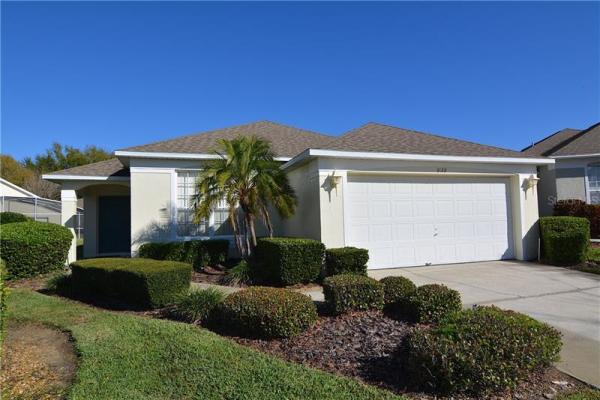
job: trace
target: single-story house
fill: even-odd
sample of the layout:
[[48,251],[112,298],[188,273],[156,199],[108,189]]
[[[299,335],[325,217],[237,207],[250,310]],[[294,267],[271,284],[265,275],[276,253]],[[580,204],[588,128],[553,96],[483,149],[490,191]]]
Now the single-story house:
[[[13,212],[25,215],[36,221],[61,224],[61,202],[56,200],[49,199],[41,197],[5,179],[0,178],[0,212]],[[83,209],[78,207],[77,215],[74,230],[77,238],[81,238],[83,233]]]
[[62,184],[63,222],[68,227],[75,213],[77,198],[83,197],[85,206],[85,227],[84,256],[135,255],[143,242],[216,238],[232,238],[227,223],[227,206],[218,207],[210,219],[198,225],[193,223],[190,196],[194,194],[196,176],[205,161],[217,157],[212,151],[217,139],[248,135],[255,135],[270,141],[275,155],[287,172],[298,198],[297,213],[290,219],[273,221],[276,235],[315,238],[329,247],[355,246],[369,249],[369,268],[382,268],[506,259],[536,259],[538,252],[538,228],[537,167],[554,164],[553,159],[370,122],[337,138],[266,121],[261,121],[118,150],[114,159],[48,174],[43,178]]
[[555,160],[554,164],[541,165],[538,169],[539,182],[538,187],[540,215],[552,215],[554,203],[559,200],[577,199],[585,201],[589,204],[600,204],[600,122],[584,130],[564,129],[553,134],[541,140],[522,150],[524,154],[535,157],[548,157]]

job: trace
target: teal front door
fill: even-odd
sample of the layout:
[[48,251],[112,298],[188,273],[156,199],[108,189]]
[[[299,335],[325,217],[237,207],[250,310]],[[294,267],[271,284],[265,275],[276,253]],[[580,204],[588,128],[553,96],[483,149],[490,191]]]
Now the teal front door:
[[98,199],[98,252],[101,254],[124,253],[130,253],[130,234],[131,230],[130,203],[130,196],[100,196]]

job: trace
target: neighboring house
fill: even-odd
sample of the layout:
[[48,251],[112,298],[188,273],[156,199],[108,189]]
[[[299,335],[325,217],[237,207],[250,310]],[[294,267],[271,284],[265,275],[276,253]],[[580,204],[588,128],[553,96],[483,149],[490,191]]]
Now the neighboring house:
[[590,204],[600,204],[600,122],[584,130],[564,129],[549,136],[522,150],[523,154],[531,156],[542,156],[551,158],[555,160],[555,164],[541,166],[537,169],[540,180],[538,186],[540,215],[552,215],[554,203],[559,200],[576,199],[583,200]]
[[[40,197],[0,177],[0,212],[14,212],[23,214],[37,221],[61,224],[61,202]],[[74,229],[78,239],[83,236],[83,209],[79,208],[77,219]]]
[[195,179],[204,162],[217,157],[212,151],[218,138],[230,139],[240,135],[255,135],[270,141],[275,155],[287,172],[298,198],[297,212],[291,219],[274,221],[276,235],[315,238],[329,247],[356,246],[368,249],[370,254],[369,268],[380,268],[504,259],[535,259],[538,250],[536,167],[555,163],[550,159],[464,141],[372,123],[362,126],[337,138],[264,121],[118,150],[115,159],[47,174],[43,178],[62,184],[63,221],[70,221],[78,197],[84,197],[86,239],[84,243],[84,256],[119,255],[135,255],[141,243],[152,241],[202,239],[214,237],[231,238],[226,204],[221,204],[208,221],[198,225],[193,223],[191,197],[195,190]]

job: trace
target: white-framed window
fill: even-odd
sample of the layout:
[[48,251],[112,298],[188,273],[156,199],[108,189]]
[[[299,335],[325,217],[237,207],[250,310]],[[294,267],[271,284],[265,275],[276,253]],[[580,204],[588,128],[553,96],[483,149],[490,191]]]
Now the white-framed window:
[[194,223],[194,199],[197,193],[197,179],[200,172],[196,170],[177,170],[177,210],[176,227],[177,237],[199,237],[232,235],[233,233],[230,222],[228,219],[229,207],[225,200],[220,201],[208,220],[203,220],[197,224]]
[[587,170],[587,179],[588,199],[589,204],[600,204],[600,163],[593,163],[588,165]]

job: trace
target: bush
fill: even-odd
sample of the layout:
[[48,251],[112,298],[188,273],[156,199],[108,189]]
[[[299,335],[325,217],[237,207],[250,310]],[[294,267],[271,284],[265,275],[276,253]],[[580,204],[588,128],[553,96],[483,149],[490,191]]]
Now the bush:
[[22,214],[13,212],[0,212],[0,225],[19,222],[25,222],[32,221],[32,219]]
[[85,298],[95,297],[110,298],[131,305],[141,307],[161,307],[174,302],[189,289],[191,278],[191,266],[185,263],[170,261],[162,261],[139,258],[101,258],[83,260],[72,263],[72,288],[75,295]]
[[139,258],[148,258],[158,260],[163,260],[178,261],[192,264],[195,270],[200,270],[207,266],[212,266],[224,263],[227,259],[229,246],[229,241],[224,239],[211,239],[209,240],[197,240],[187,241],[146,243],[140,246],[138,254]]
[[227,270],[221,281],[225,285],[237,286],[250,284],[252,281],[252,275],[253,271],[248,261],[244,260],[240,260],[236,265],[231,268]]
[[7,311],[6,300],[8,294],[8,290],[5,284],[6,269],[4,260],[0,259],[0,362],[1,360],[2,350],[2,345],[4,336],[6,315]]
[[493,307],[477,307],[471,310],[458,312],[448,317],[435,329],[415,329],[407,337],[406,348],[408,352],[407,369],[414,384],[444,393],[462,392],[480,396],[488,393],[515,387],[517,383],[535,369],[548,366],[557,360],[562,345],[560,333],[556,329],[522,314]]
[[257,263],[253,264],[254,273],[256,278],[264,282],[285,285],[291,285],[304,282],[312,282],[318,279],[322,269],[325,247],[321,242],[312,239],[294,238],[259,238],[256,253]]
[[346,247],[340,248],[327,249],[325,253],[326,265],[325,276],[330,276],[347,273],[352,273],[366,275],[367,271],[367,267],[366,265],[369,259],[368,250],[354,247]]
[[46,283],[46,290],[53,292],[62,296],[69,297],[72,295],[71,274],[61,273],[51,277]]
[[295,336],[311,326],[317,319],[317,308],[309,297],[300,293],[285,289],[265,287],[252,287],[229,295],[222,304],[219,311],[219,316],[222,328],[237,335],[264,338],[283,338]]
[[412,296],[414,295],[417,289],[416,285],[408,278],[399,276],[390,276],[380,280],[384,288],[384,302],[386,310],[396,317],[407,317],[410,310]]
[[174,313],[177,318],[190,323],[199,324],[206,324],[213,315],[218,306],[222,303],[225,298],[225,294],[220,290],[213,288],[209,288],[202,290],[195,290],[180,298],[176,301]]
[[0,233],[0,253],[5,261],[7,269],[7,279],[26,278],[61,269],[65,266],[69,249],[73,238],[71,231],[66,227],[56,224],[31,221],[27,222],[13,223],[2,226]]
[[376,280],[365,276],[353,274],[341,274],[323,279],[323,290],[326,304],[331,312],[336,315],[351,311],[378,309],[382,309],[384,305],[384,289],[382,284]]
[[460,311],[462,308],[460,293],[441,284],[429,284],[418,287],[410,300],[408,308],[408,317],[420,323],[437,323],[445,317],[454,312]]
[[574,265],[584,262],[586,259],[590,238],[590,224],[586,219],[575,217],[542,217],[540,220],[540,228],[542,247],[542,259],[549,264],[560,265]]
[[554,216],[569,216],[586,218],[590,223],[590,233],[592,238],[600,238],[600,205],[596,204],[595,205],[587,204],[583,201],[575,199],[570,199],[568,200],[561,200],[555,203],[554,208]]

